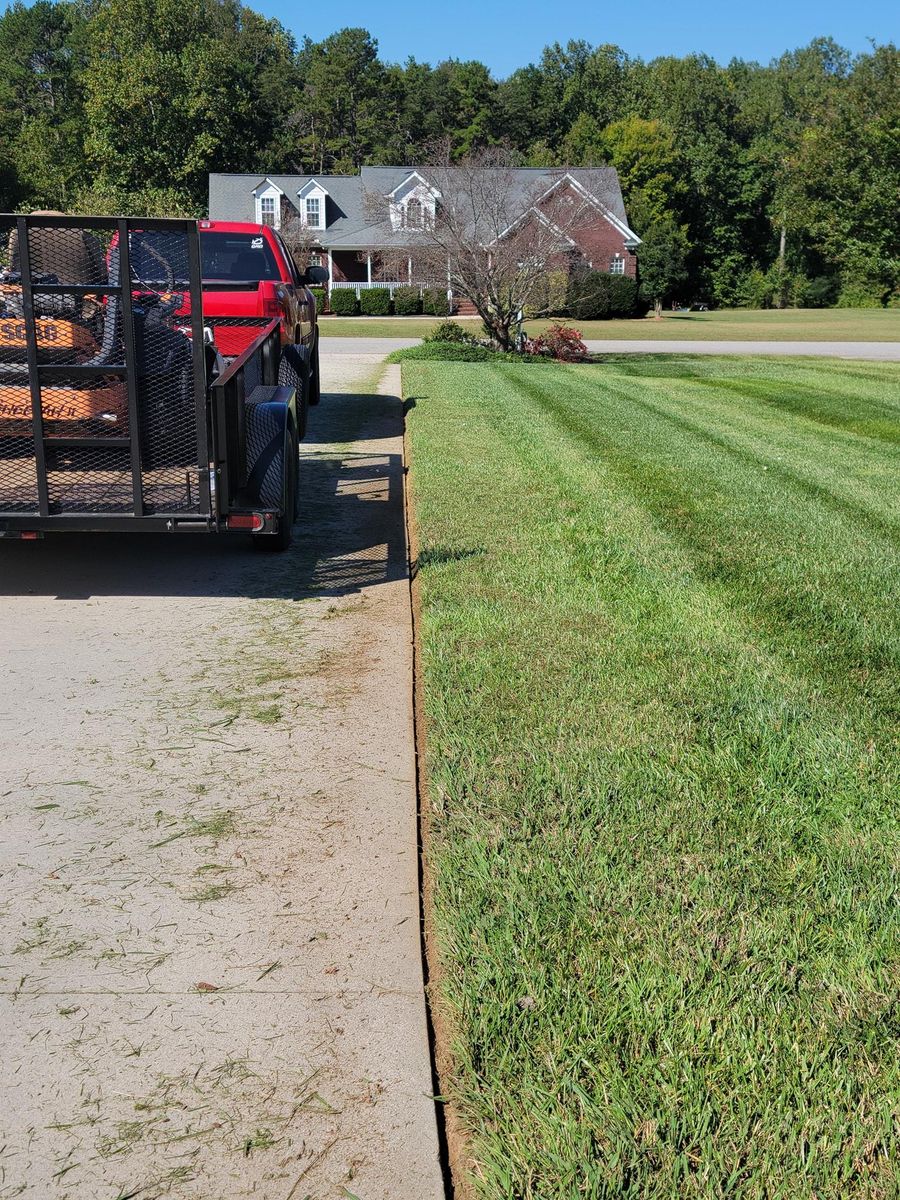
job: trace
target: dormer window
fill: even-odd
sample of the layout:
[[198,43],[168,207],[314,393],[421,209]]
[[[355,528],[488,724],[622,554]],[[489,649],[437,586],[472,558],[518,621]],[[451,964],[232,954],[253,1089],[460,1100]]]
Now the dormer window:
[[260,223],[274,228],[276,224],[276,202],[274,197],[270,196],[264,196],[260,198]]
[[423,230],[432,228],[435,220],[435,206],[440,197],[438,190],[428,183],[417,171],[413,171],[391,192],[386,194],[389,204],[389,216],[393,229]]
[[314,178],[309,180],[296,192],[297,198],[294,204],[302,224],[311,229],[325,229],[328,216],[326,205],[328,193],[324,186]]
[[281,227],[283,191],[271,180],[267,178],[260,182],[253,191],[256,223],[277,229]]

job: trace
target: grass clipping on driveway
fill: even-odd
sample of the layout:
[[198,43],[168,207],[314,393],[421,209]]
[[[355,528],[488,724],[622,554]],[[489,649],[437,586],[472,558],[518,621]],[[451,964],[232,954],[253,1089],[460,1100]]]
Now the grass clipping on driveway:
[[900,522],[900,368],[889,365],[681,359],[571,368],[404,363],[420,573],[430,827],[428,863],[440,960],[439,1007],[451,1032],[453,1065],[443,1083],[469,1132],[472,1175],[479,1193],[491,1197],[890,1197],[897,1195],[897,857]]

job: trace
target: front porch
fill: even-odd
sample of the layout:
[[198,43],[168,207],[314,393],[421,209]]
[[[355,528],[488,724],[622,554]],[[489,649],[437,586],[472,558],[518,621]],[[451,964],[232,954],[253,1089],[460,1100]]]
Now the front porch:
[[[365,249],[365,248],[324,250],[325,265],[327,265],[332,286],[352,285],[371,286],[387,284],[393,287],[408,286],[426,287],[431,285],[417,281],[414,275],[414,265],[412,257],[407,260],[405,278],[396,278],[398,272],[393,271],[394,278],[386,278],[383,271],[380,257],[377,251]],[[404,274],[401,266],[399,274]]]

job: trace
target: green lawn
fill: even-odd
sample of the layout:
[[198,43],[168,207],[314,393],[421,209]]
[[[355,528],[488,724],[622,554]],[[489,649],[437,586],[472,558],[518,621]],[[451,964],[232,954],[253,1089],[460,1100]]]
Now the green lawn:
[[588,367],[406,363],[412,496],[418,531],[429,822],[427,861],[439,958],[437,1001],[455,1061],[443,1083],[467,1126],[478,1194],[519,1200],[741,1198],[885,1198],[898,1196],[898,926],[896,884],[900,782],[900,366],[712,359],[620,362]]
[[[583,322],[565,320],[577,326],[587,339],[670,339],[723,340],[900,341],[900,309],[819,310],[727,310],[709,313],[665,314],[661,322],[652,318]],[[322,336],[421,337],[428,333],[437,318],[353,318],[328,316],[321,320]],[[527,323],[528,330],[533,334],[548,326],[547,320]],[[481,326],[477,318],[460,319],[476,330]]]

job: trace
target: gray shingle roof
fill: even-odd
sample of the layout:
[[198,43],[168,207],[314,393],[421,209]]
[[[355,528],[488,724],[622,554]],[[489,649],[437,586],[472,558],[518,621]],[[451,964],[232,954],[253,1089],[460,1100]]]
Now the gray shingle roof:
[[[384,246],[390,226],[388,221],[373,224],[366,197],[374,193],[389,194],[416,169],[427,179],[428,169],[411,166],[366,166],[356,175],[209,174],[209,217],[213,219],[253,222],[256,218],[253,192],[260,183],[269,178],[296,206],[298,192],[311,180],[316,179],[328,193],[326,221],[320,240],[322,247],[364,249]],[[568,173],[607,207],[616,218],[627,225],[627,219],[617,174],[614,168],[571,168]],[[560,169],[522,168],[512,172],[515,186],[522,190],[523,208],[543,183],[548,188],[566,172]]]

